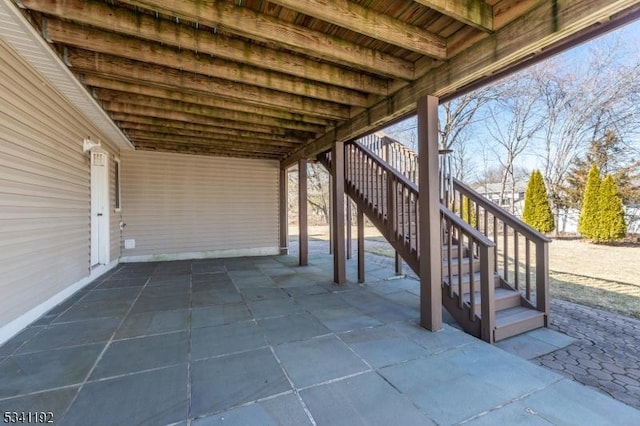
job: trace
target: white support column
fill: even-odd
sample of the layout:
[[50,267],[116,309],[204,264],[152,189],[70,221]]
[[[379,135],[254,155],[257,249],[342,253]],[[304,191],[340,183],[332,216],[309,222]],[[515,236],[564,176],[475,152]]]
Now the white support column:
[[421,326],[435,332],[442,328],[442,247],[440,233],[439,172],[438,143],[438,98],[431,96],[419,98],[417,106],[419,164],[418,168],[419,180],[419,225],[420,233],[419,237],[420,285],[420,320]]

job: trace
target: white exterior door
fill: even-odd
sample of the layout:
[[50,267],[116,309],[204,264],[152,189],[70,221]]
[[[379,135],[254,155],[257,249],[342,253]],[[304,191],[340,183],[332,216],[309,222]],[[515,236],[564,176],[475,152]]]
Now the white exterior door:
[[92,267],[102,264],[107,264],[109,260],[109,206],[108,175],[108,156],[106,152],[96,151],[91,151],[91,265]]

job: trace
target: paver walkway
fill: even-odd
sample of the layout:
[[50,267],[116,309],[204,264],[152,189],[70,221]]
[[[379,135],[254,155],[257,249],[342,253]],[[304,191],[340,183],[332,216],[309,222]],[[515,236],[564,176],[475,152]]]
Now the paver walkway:
[[579,382],[598,389],[630,405],[640,409],[640,321],[622,316],[560,300],[551,300],[551,327],[577,339],[576,342],[564,348],[535,359],[534,362],[570,377]]

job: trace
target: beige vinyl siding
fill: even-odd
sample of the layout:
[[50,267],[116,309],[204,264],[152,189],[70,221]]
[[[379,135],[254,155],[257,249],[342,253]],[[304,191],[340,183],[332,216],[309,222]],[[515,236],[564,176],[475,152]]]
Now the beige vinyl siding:
[[109,183],[110,193],[109,197],[110,201],[110,257],[111,261],[117,260],[120,256],[121,245],[120,222],[122,209],[118,212],[115,211],[115,199],[116,195],[115,186],[116,182],[115,175],[115,159],[118,158],[110,154],[109,163]]
[[89,275],[90,225],[90,173],[88,156],[82,152],[82,139],[90,135],[97,137],[95,127],[81,119],[79,114],[16,54],[0,40],[0,298],[2,305],[0,312],[0,327],[6,324],[39,305],[79,280]]
[[123,239],[135,239],[136,249],[122,249],[123,257],[170,255],[185,253],[197,253],[235,250],[241,254],[251,249],[268,248],[277,253],[278,243],[278,184],[279,164],[275,161],[226,158],[137,151],[123,153],[121,162],[123,217],[126,227],[123,232]]

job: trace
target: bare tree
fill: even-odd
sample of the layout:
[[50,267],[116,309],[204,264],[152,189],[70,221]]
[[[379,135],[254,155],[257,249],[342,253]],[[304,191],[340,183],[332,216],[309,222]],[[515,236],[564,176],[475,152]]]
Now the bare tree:
[[520,74],[512,77],[493,88],[497,91],[497,101],[488,105],[488,118],[486,122],[488,133],[496,144],[492,144],[490,148],[496,160],[502,167],[503,171],[501,179],[500,200],[504,199],[508,182],[510,182],[511,198],[510,208],[513,213],[516,209],[514,204],[516,183],[515,164],[518,157],[529,148],[535,136],[542,126],[543,121],[537,110],[538,103],[536,94],[530,90],[530,78],[526,75]]

